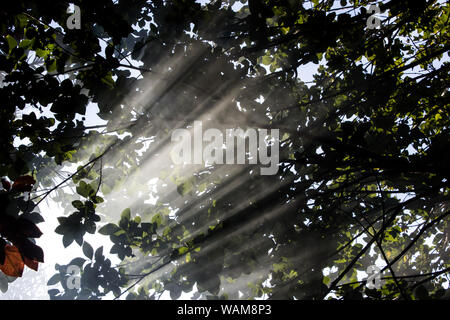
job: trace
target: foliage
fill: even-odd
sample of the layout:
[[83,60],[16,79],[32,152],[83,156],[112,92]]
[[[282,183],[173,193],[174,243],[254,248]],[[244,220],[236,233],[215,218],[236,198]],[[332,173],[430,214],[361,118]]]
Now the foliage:
[[[49,196],[66,208],[57,230],[65,246],[78,243],[87,259],[78,257],[66,265],[60,265],[48,285],[60,284],[61,288],[48,290],[52,299],[100,299],[111,293],[117,298],[156,299],[166,290],[174,300],[196,288],[195,298],[348,299],[422,299],[447,297],[449,262],[449,96],[448,28],[449,5],[436,1],[385,1],[380,5],[384,14],[381,29],[366,28],[368,1],[215,0],[202,5],[193,0],[149,1],[72,1],[82,9],[81,29],[65,30],[67,2],[33,1],[8,2],[0,14],[0,71],[4,78],[0,86],[0,133],[1,139],[0,174],[16,182],[1,194],[1,217],[35,215],[33,209]],[[275,176],[260,176],[255,165],[176,166],[170,163],[167,146],[174,128],[187,127],[200,118],[206,128],[253,128],[280,129],[280,169]],[[384,261],[382,288],[369,290],[356,275],[380,259]],[[113,244],[110,252],[123,262],[116,268],[100,247],[95,250],[83,238],[86,233],[108,236]],[[75,264],[81,268],[81,288],[67,288],[68,266]],[[41,262],[41,256],[27,254],[1,227],[1,235],[18,248],[23,257]],[[311,84],[301,80],[306,67],[314,65],[318,68]],[[94,103],[104,124],[88,125]],[[57,173],[70,163],[78,168],[65,177]],[[37,196],[27,204],[23,191]],[[25,233],[22,238],[34,238],[38,233]],[[148,204],[149,194],[157,199],[155,204]],[[7,253],[14,249],[2,239]],[[73,186],[76,193],[68,192],[64,187]]]
[[[44,255],[42,249],[29,239],[32,238],[38,238],[43,234],[35,224],[41,222],[42,217],[37,212],[31,212],[33,208],[30,200],[25,200],[21,193],[31,191],[32,187],[36,182],[31,176],[20,176],[12,183],[6,179],[2,180],[3,191],[0,194],[0,201],[4,210],[0,215],[0,269],[6,276],[15,277],[21,277],[25,265],[37,272],[39,262],[44,262]],[[21,210],[22,214],[18,215]]]

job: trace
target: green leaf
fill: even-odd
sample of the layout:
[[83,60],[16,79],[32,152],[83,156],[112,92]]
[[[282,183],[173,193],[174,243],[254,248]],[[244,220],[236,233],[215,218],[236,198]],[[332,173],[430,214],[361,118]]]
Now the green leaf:
[[56,296],[60,291],[57,289],[50,289],[52,290],[48,290],[48,293],[51,298],[54,296]]
[[72,234],[65,234],[63,237],[63,243],[64,247],[68,247],[74,240],[74,238]]
[[12,50],[17,46],[17,42],[12,36],[8,35],[6,37],[8,44],[9,49],[9,53],[11,53]]
[[51,73],[56,71],[57,70],[57,66],[56,59],[51,59],[50,61],[49,59],[47,63],[46,61],[46,66],[47,72]]
[[193,190],[193,185],[190,180],[188,180],[184,182],[179,184],[177,187],[177,192],[182,196],[186,195],[187,194]]
[[41,58],[46,59],[50,53],[50,51],[49,50],[45,50],[37,48],[35,51],[36,55]]
[[61,277],[60,273],[56,273],[58,274],[55,274],[48,280],[47,285],[49,286],[54,285],[60,282],[61,281]]
[[188,251],[188,247],[180,247],[178,250],[179,254],[181,255],[187,252]]
[[95,261],[102,261],[103,259],[103,246],[99,247],[95,252]]
[[121,219],[128,221],[130,220],[131,216],[131,212],[129,208],[128,208],[124,210],[123,210],[121,214]]
[[152,217],[151,222],[155,224],[159,227],[160,226],[162,222],[162,218],[161,214],[157,213],[159,214],[156,214]]
[[90,259],[94,258],[93,257],[94,252],[92,246],[88,243],[85,240],[82,248],[83,252],[84,255]]
[[427,289],[422,285],[421,285],[415,289],[415,297],[418,299],[422,300],[429,299],[429,294]]
[[6,277],[3,273],[0,272],[0,291],[4,293],[6,293],[8,289],[8,281]]
[[26,26],[28,22],[28,19],[26,15],[24,14],[19,14],[15,16],[15,25],[18,30],[23,30]]
[[99,229],[98,232],[103,235],[109,235],[113,234],[121,229],[116,225],[111,223],[108,223]]
[[33,44],[34,40],[35,39],[29,40],[31,39],[25,39],[20,42],[19,47],[25,49],[23,50],[29,49],[29,47]]
[[72,202],[72,206],[77,209],[79,210],[83,208],[84,208],[84,204],[83,202],[79,200],[76,200]]
[[76,188],[76,192],[80,195],[86,198],[88,198],[91,191],[91,189],[89,185],[83,181],[80,181],[79,185]]
[[81,268],[85,262],[86,260],[86,259],[79,257],[72,259],[70,263],[68,264],[71,265],[75,265],[80,267]]
[[266,65],[270,65],[272,61],[272,58],[270,56],[266,55],[267,56],[263,56],[261,61],[262,63],[262,64]]
[[96,226],[95,222],[91,220],[86,220],[88,221],[85,221],[84,225],[86,232],[91,233],[89,234],[94,234],[96,230]]
[[101,82],[108,86],[110,89],[114,88],[114,83],[115,83],[112,77],[111,73],[108,73],[106,76],[101,79]]
[[95,197],[91,197],[92,202],[96,204],[103,203],[104,201],[104,199],[102,197],[98,196],[93,196]]

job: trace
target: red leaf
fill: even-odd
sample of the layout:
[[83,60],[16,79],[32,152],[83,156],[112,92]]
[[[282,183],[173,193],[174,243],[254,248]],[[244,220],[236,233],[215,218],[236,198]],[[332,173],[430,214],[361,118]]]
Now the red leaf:
[[1,181],[3,187],[6,191],[10,191],[11,187],[11,183],[5,178],[2,178]]
[[0,265],[0,270],[6,275],[14,277],[21,277],[23,273],[24,265],[21,255],[17,247],[9,245],[5,245],[5,260],[4,264]]
[[0,265],[3,264],[4,264],[5,258],[5,251],[6,241],[2,238],[0,236]]
[[36,271],[38,271],[38,266],[39,262],[35,260],[26,258],[25,256],[23,259],[26,266],[27,266],[32,269]]
[[14,182],[12,188],[12,190],[20,192],[30,192],[33,186],[36,182],[33,177],[29,176],[20,176],[22,177],[18,177]]
[[42,233],[38,227],[32,222],[27,219],[20,217],[17,221],[16,223],[17,233],[27,238],[39,238],[42,234]]
[[0,214],[0,232],[3,236],[7,238],[11,236],[14,236],[16,232],[16,226],[15,228],[16,223],[16,219],[8,214]]
[[14,244],[18,247],[23,257],[31,260],[35,260],[39,262],[44,262],[44,254],[42,248],[38,246],[29,240],[27,239],[21,238],[23,239],[18,239]]

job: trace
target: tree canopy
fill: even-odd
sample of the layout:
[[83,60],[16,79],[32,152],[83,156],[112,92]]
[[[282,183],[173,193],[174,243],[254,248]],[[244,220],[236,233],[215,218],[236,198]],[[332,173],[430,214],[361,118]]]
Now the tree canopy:
[[[167,290],[173,300],[188,292],[196,299],[448,299],[450,258],[449,167],[449,3],[433,0],[342,1],[258,0],[170,0],[24,1],[5,2],[0,13],[0,172],[3,188],[0,192],[0,289],[7,291],[8,283],[21,276],[25,265],[35,271],[44,260],[46,247],[33,240],[43,234],[35,224],[58,218],[56,231],[65,247],[81,246],[84,256],[55,265],[56,273],[47,281],[50,299],[157,299]],[[279,129],[279,168],[275,175],[260,175],[259,164],[174,164],[171,160],[171,135],[176,128],[190,128],[199,119],[205,128],[248,128]],[[380,266],[382,285],[375,289],[359,276],[375,265]],[[80,8],[80,29],[67,27],[70,3]],[[85,241],[86,233],[111,240],[110,252]],[[379,28],[371,28],[367,21],[375,17],[367,10],[372,3],[380,7]],[[64,208],[59,212],[40,212],[39,205],[50,199]],[[80,267],[80,286],[69,286],[72,265]]]

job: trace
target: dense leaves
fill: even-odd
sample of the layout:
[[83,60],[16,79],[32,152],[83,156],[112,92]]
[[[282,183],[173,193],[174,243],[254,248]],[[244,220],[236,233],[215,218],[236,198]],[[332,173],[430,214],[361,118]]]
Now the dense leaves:
[[[24,192],[30,192],[36,182],[32,176],[20,176],[11,184],[8,179],[3,178],[3,189],[0,193],[1,204],[3,209],[0,213],[0,269],[5,275],[13,277],[21,277],[25,265],[37,272],[39,262],[44,262],[44,255],[43,250],[28,238],[38,238],[43,234],[35,223],[42,222],[42,217],[36,212],[30,212],[34,209],[34,205],[31,200],[25,201],[21,194]],[[19,214],[20,210],[23,213]]]
[[[0,259],[14,245],[30,269],[43,259],[42,250],[28,239],[41,235],[35,224],[42,221],[33,208],[48,197],[65,207],[56,230],[65,246],[79,244],[84,255],[56,268],[58,273],[49,280],[51,299],[100,299],[111,293],[117,298],[154,299],[168,291],[173,299],[193,293],[193,298],[350,299],[439,299],[448,297],[449,245],[449,72],[449,5],[440,1],[382,1],[381,28],[367,29],[368,7],[373,1],[253,1],[218,0],[200,4],[192,0],[150,1],[74,1],[82,10],[81,29],[66,30],[67,3],[21,1],[6,4],[0,20],[0,114],[0,173],[3,187],[1,220]],[[174,165],[170,160],[170,137],[175,128],[191,128],[195,120],[202,120],[204,129],[255,128],[280,129],[280,163],[276,175],[259,176],[260,165]],[[83,239],[86,233],[110,237],[110,253],[94,248]],[[382,287],[370,288],[362,275],[373,265],[381,266]],[[71,264],[80,267],[80,288],[68,288]],[[37,189],[36,202],[21,195]],[[122,262],[116,266],[104,255],[110,254]]]

